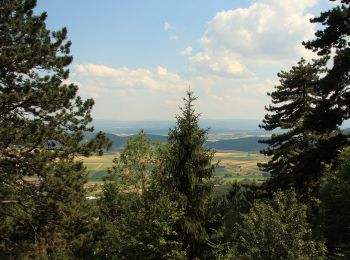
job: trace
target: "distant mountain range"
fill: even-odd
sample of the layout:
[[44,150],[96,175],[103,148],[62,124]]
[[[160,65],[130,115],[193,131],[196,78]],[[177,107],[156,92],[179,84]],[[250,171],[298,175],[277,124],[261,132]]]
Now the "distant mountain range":
[[[249,152],[258,151],[266,147],[266,145],[258,143],[258,140],[267,139],[263,137],[252,136],[254,137],[248,137],[233,139],[213,141],[208,141],[205,146],[209,148],[212,148],[216,150],[231,150],[244,151]],[[136,135],[124,136],[120,136],[113,134],[109,133],[105,133],[107,137],[111,140],[113,144],[110,151],[116,151],[122,149],[125,145],[127,141],[130,137],[136,137]],[[146,138],[152,141],[156,142],[160,142],[162,143],[167,141],[167,136],[161,135],[146,134]],[[95,135],[95,133],[87,133],[84,139],[88,140],[92,139]]]

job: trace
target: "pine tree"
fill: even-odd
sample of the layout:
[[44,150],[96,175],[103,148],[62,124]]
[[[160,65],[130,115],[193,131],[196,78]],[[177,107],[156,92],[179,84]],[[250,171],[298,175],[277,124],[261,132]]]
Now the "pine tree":
[[[313,118],[315,124],[319,124],[323,127],[333,130],[338,126],[342,124],[343,120],[350,118],[350,94],[349,90],[350,80],[350,42],[349,38],[350,34],[350,2],[347,0],[341,0],[339,5],[327,11],[321,13],[318,17],[311,19],[311,23],[318,23],[322,24],[322,28],[315,33],[316,39],[303,43],[307,48],[312,50],[322,57],[332,62],[332,66],[320,82],[318,90],[325,97],[320,104],[318,109]],[[331,59],[331,51],[335,52]]]
[[179,228],[183,238],[183,245],[189,259],[201,258],[208,238],[208,231],[204,226],[206,215],[206,203],[212,194],[213,186],[211,180],[215,166],[212,163],[214,152],[204,147],[207,136],[208,130],[202,129],[198,126],[199,115],[194,112],[193,103],[196,99],[189,90],[186,98],[184,98],[185,103],[184,108],[181,108],[182,115],[177,117],[177,124],[174,129],[170,130],[168,139],[170,147],[166,159],[166,163],[164,171],[167,177],[169,190],[174,193],[177,200],[182,201],[185,209],[185,212]]
[[0,255],[16,258],[58,256],[71,257],[75,254],[79,255],[88,236],[89,223],[87,219],[85,194],[86,172],[81,162],[75,160],[77,155],[89,155],[94,152],[100,152],[109,146],[109,142],[100,132],[93,141],[83,143],[84,133],[94,129],[87,125],[92,121],[90,114],[93,104],[92,98],[84,101],[77,95],[78,86],[71,84],[65,84],[69,74],[67,67],[73,60],[69,54],[71,43],[66,40],[67,29],[52,32],[47,29],[45,23],[46,13],[34,15],[36,0],[0,0],[0,241]]
[[[295,141],[295,137],[287,143],[288,136],[293,137],[293,132],[289,131],[285,134],[272,136],[271,140],[266,142],[270,147],[262,153],[273,156],[268,164],[261,165],[261,169],[272,173],[270,186],[284,188],[288,186],[293,186],[299,191],[299,187],[313,186],[314,191],[318,189],[320,177],[323,171],[322,163],[334,162],[340,149],[348,144],[348,140],[339,128],[343,121],[350,118],[349,108],[350,100],[349,88],[350,56],[349,38],[350,18],[350,1],[342,0],[340,5],[321,13],[319,17],[310,20],[314,23],[321,23],[324,27],[315,33],[316,39],[304,43],[305,46],[318,54],[321,59],[312,66],[317,66],[320,62],[324,64],[332,62],[332,67],[329,69],[322,65],[317,73],[319,78],[313,84],[311,96],[315,97],[312,101],[304,121],[311,140],[307,142],[313,148],[309,151],[300,153],[300,147],[294,150],[294,155],[288,155],[287,151]],[[272,130],[278,127],[285,129],[298,129],[297,123],[291,115],[296,114],[298,110],[293,111],[293,98],[289,98],[291,105],[284,105],[282,109],[266,109],[281,115],[282,121],[277,116],[266,116],[263,127],[267,130]],[[296,174],[289,173],[288,168],[295,169],[297,165],[308,167],[299,171],[299,185],[289,179]],[[281,123],[288,118],[291,127],[284,127]],[[276,99],[272,96],[274,103],[279,104],[284,99]],[[297,154],[303,154],[299,161],[293,162],[293,158],[298,158]],[[335,50],[335,55],[331,58],[331,50]],[[301,176],[308,176],[312,179],[308,179]],[[281,177],[277,181],[276,175]]]
[[345,140],[340,130],[329,131],[327,128],[312,123],[311,117],[319,109],[318,104],[323,98],[317,91],[317,87],[320,81],[320,74],[325,71],[325,60],[321,60],[308,63],[303,59],[287,73],[283,71],[279,73],[280,83],[270,95],[272,99],[273,105],[265,108],[268,112],[261,127],[269,131],[278,129],[282,129],[283,133],[272,134],[271,138],[260,142],[268,144],[268,148],[261,151],[264,155],[270,156],[270,160],[266,163],[259,164],[260,170],[271,173],[271,178],[266,182],[265,187],[270,193],[279,189],[287,189],[293,187],[299,194],[304,196],[313,195],[317,192],[323,172],[323,164],[330,161],[336,157],[337,150],[340,148]]

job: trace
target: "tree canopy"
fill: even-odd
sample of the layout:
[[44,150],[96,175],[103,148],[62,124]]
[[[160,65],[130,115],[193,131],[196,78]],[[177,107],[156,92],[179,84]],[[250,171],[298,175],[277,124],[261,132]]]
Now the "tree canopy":
[[72,62],[72,56],[69,55],[71,43],[66,40],[67,30],[51,31],[46,27],[46,13],[35,15],[33,10],[36,5],[36,0],[0,0],[0,7],[0,207],[1,255],[9,255],[21,257],[44,257],[63,250],[68,256],[79,250],[84,242],[84,226],[86,226],[82,209],[85,199],[84,184],[86,180],[86,173],[82,163],[75,160],[76,155],[89,155],[96,152],[101,152],[110,145],[107,139],[100,132],[93,141],[82,142],[85,132],[94,130],[88,125],[92,121],[90,113],[94,102],[90,99],[83,101],[77,94],[78,87],[73,84],[65,83],[69,75],[68,65]]
[[[310,119],[317,110],[322,96],[317,90],[321,80],[321,73],[326,71],[325,64],[325,60],[320,60],[307,63],[303,58],[301,61],[289,71],[279,73],[280,83],[270,95],[272,99],[272,104],[265,108],[268,112],[263,121],[262,128],[269,131],[279,129],[285,130],[282,133],[272,134],[271,138],[260,142],[268,144],[268,147],[260,152],[270,157],[269,162],[259,164],[260,170],[270,173],[271,177],[266,184],[266,188],[270,193],[279,189],[288,189],[292,187],[301,195],[306,195],[310,192],[314,194],[318,190],[321,177],[324,171],[323,164],[331,161],[336,155],[338,151],[345,143],[345,137],[340,130],[336,129],[329,131],[329,129],[323,129],[318,125],[314,125]],[[322,119],[327,121],[327,118]]]

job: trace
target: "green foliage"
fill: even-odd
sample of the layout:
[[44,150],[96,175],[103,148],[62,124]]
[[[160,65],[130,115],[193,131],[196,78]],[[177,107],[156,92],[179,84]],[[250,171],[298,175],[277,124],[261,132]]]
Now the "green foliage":
[[[304,43],[306,47],[314,51],[321,57],[330,60],[331,67],[321,81],[318,90],[325,97],[320,102],[313,117],[313,122],[323,128],[332,129],[341,124],[343,120],[350,118],[349,105],[350,97],[348,89],[350,82],[349,74],[350,72],[350,41],[349,37],[350,33],[350,24],[349,20],[350,10],[350,2],[347,0],[336,1],[340,4],[331,9],[321,13],[318,17],[313,18],[311,22],[322,24],[322,28],[315,33],[316,38],[308,42]],[[332,50],[334,55],[330,56]]]
[[102,258],[153,259],[174,258],[178,259],[186,256],[190,259],[197,257],[209,259],[228,253],[228,249],[221,248],[222,228],[227,204],[225,198],[214,196],[211,178],[215,165],[210,164],[214,154],[210,149],[203,148],[206,138],[207,130],[200,129],[198,125],[198,115],[194,114],[192,93],[189,92],[183,112],[183,117],[178,117],[178,125],[169,133],[169,144],[157,145],[147,141],[145,134],[142,130],[136,138],[130,138],[119,158],[116,158],[103,187],[103,196],[99,202],[101,214],[100,219],[100,230],[97,238],[98,242],[95,255]]
[[129,189],[131,188],[142,193],[145,191],[148,180],[152,171],[155,166],[155,157],[156,147],[152,146],[151,142],[148,139],[147,141],[145,132],[142,129],[137,136],[129,138],[126,143],[124,150],[121,152],[120,157],[113,160],[113,166],[111,170],[116,174],[122,179],[121,183],[126,184],[125,189]]
[[238,223],[242,214],[247,214],[251,206],[251,202],[249,196],[250,191],[249,188],[246,188],[241,185],[237,182],[235,182],[232,186],[227,197],[229,208],[229,209],[226,214],[225,219],[225,233],[226,241],[231,234],[228,232],[232,232],[232,230],[236,223]]
[[321,189],[321,207],[323,211],[323,217],[324,221],[323,226],[324,235],[326,239],[328,249],[332,255],[342,256],[346,258],[350,258],[350,182],[350,148],[346,148],[340,155],[338,161],[338,166],[334,169],[330,168],[323,182]]
[[172,192],[175,199],[182,202],[185,209],[184,217],[182,218],[179,230],[183,240],[183,247],[187,252],[189,258],[201,257],[204,251],[209,236],[204,224],[206,220],[206,204],[212,195],[213,185],[211,181],[215,167],[212,163],[214,153],[211,149],[203,148],[207,138],[208,130],[202,129],[198,126],[199,115],[194,112],[193,103],[196,99],[191,92],[187,92],[187,97],[184,99],[185,103],[184,108],[181,108],[182,115],[177,117],[177,124],[175,128],[170,130],[168,139],[169,141],[169,151],[166,156],[164,170],[164,174],[167,178],[167,188]]
[[242,185],[235,181],[226,197],[214,197],[212,202],[208,204],[207,212],[212,214],[208,214],[208,224],[206,228],[210,233],[210,239],[207,241],[211,248],[206,253],[204,259],[235,259],[236,254],[232,236],[240,219],[242,213],[247,213],[250,207],[250,204],[246,197],[249,192],[246,188],[245,190]]
[[97,244],[96,251],[96,256],[103,259],[184,259],[185,253],[181,248],[182,244],[177,233],[174,228],[176,223],[183,217],[183,210],[181,206],[178,202],[172,200],[169,195],[164,194],[163,188],[161,185],[161,177],[158,173],[161,152],[163,148],[151,143],[145,139],[145,134],[142,130],[137,137],[129,139],[125,148],[120,157],[115,159],[113,168],[110,170],[103,187],[103,195],[99,202],[101,211],[100,218],[100,231],[101,235]]
[[[350,118],[349,108],[350,98],[348,87],[350,83],[349,75],[350,71],[349,22],[350,2],[346,0],[341,0],[339,5],[322,13],[317,17],[310,20],[314,23],[319,23],[323,25],[315,34],[316,38],[304,43],[305,47],[318,53],[320,59],[310,64],[306,64],[302,61],[288,73],[280,73],[281,83],[271,95],[274,106],[266,108],[272,115],[265,116],[263,128],[267,130],[272,130],[278,127],[289,131],[280,135],[276,135],[266,142],[270,146],[262,152],[273,157],[268,164],[262,164],[261,169],[272,173],[272,177],[268,185],[271,189],[294,187],[299,193],[306,194],[310,190],[315,196],[319,187],[320,179],[324,171],[322,164],[334,162],[339,150],[349,142],[339,128],[343,121]],[[330,55],[333,49],[335,55]],[[323,65],[330,64],[330,68]]]
[[306,206],[298,202],[296,195],[293,191],[287,191],[283,193],[281,192],[276,193],[271,201],[261,202],[255,202],[248,214],[242,216],[242,221],[238,225],[234,235],[236,240],[236,255],[238,259],[325,259],[325,255],[326,249],[324,243],[313,240],[311,230],[307,222],[306,210]]
[[[263,142],[270,146],[261,152],[272,157],[268,163],[259,165],[262,170],[271,173],[271,179],[265,184],[265,190],[272,191],[293,187],[303,199],[308,198],[309,206],[309,216],[311,223],[319,238],[323,236],[319,230],[323,230],[331,256],[348,257],[349,251],[349,225],[348,192],[347,161],[348,155],[345,151],[340,160],[336,160],[341,149],[348,145],[349,141],[347,137],[339,128],[343,121],[350,118],[349,107],[350,96],[348,90],[350,82],[349,74],[350,70],[349,24],[350,2],[346,0],[341,0],[339,5],[327,11],[321,13],[319,17],[313,18],[310,22],[323,24],[317,32],[314,39],[303,44],[318,54],[320,59],[307,64],[303,60],[288,73],[279,74],[281,83],[271,95],[273,105],[266,109],[269,113],[265,118],[263,128],[267,130],[272,130],[279,127],[288,130],[282,134],[274,135],[268,140]],[[323,226],[320,224],[323,210]],[[322,177],[326,172],[326,177],[321,183]],[[318,196],[321,196],[321,206],[319,202]],[[324,165],[331,165],[327,170]]]
[[[287,130],[280,134],[273,134],[270,139],[260,141],[269,145],[268,147],[260,152],[272,158],[266,163],[259,164],[260,170],[270,173],[271,177],[265,185],[266,191],[276,191],[279,189],[285,189],[294,188],[297,192],[305,197],[316,194],[320,184],[320,179],[324,171],[323,164],[331,161],[336,157],[338,150],[345,142],[345,137],[340,130],[336,129],[330,131],[327,129],[322,129],[317,125],[310,122],[310,118],[317,110],[318,100],[323,98],[317,91],[317,87],[320,83],[320,74],[325,71],[325,60],[321,60],[308,63],[303,59],[288,72],[281,71],[278,75],[280,79],[280,84],[275,87],[275,91],[269,94],[272,98],[272,105],[266,108],[268,112],[261,127],[269,131],[279,128]],[[327,117],[322,120],[328,120]]]
[[94,130],[87,125],[92,121],[90,114],[93,104],[91,99],[84,101],[77,95],[78,86],[71,84],[63,84],[69,73],[67,67],[72,61],[69,51],[71,43],[66,40],[67,31],[64,27],[61,31],[50,32],[45,26],[46,13],[34,15],[33,10],[36,4],[36,0],[0,0],[0,7],[0,209],[0,255],[14,258],[37,257],[45,258],[56,255],[71,257],[83,254],[85,244],[89,239],[90,213],[86,213],[86,205],[84,185],[86,181],[86,173],[82,164],[73,159],[78,155],[89,155],[108,147],[110,142],[100,132],[95,139],[83,144],[84,132]]
[[[104,259],[182,259],[186,253],[181,250],[181,241],[178,240],[178,236],[173,227],[176,222],[182,217],[182,212],[176,202],[171,201],[168,197],[151,195],[147,191],[143,198],[126,199],[126,201],[118,200],[126,205],[116,205],[120,211],[118,216],[108,219],[103,231],[104,235],[98,243],[96,255]],[[133,195],[117,194],[118,197],[124,198]]]

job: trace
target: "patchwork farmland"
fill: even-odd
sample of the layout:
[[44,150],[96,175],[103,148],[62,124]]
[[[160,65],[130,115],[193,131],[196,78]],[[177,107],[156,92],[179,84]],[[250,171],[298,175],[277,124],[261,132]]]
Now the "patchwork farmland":
[[[236,181],[250,181],[254,180],[261,183],[265,178],[259,170],[257,166],[257,162],[262,162],[266,160],[262,155],[258,153],[237,151],[229,151],[225,150],[216,152],[213,162],[220,161],[219,165],[215,171],[215,175],[220,178],[221,181],[225,183]],[[113,154],[108,154],[101,156],[94,156],[87,158],[81,158],[86,166],[89,173],[89,182],[93,183],[97,183],[102,181],[103,177],[106,176],[108,168],[112,167],[112,162],[114,158],[119,154],[117,153]]]

